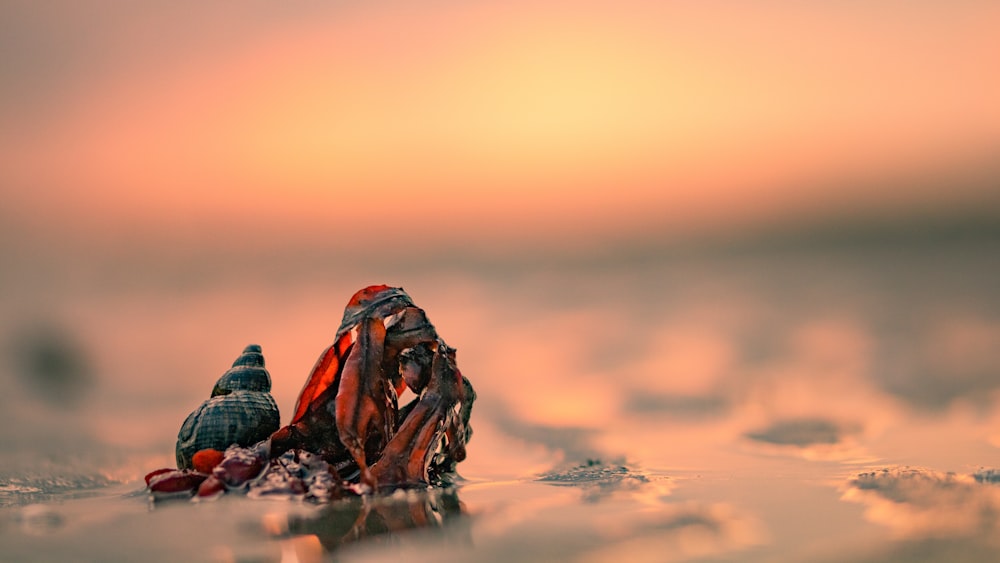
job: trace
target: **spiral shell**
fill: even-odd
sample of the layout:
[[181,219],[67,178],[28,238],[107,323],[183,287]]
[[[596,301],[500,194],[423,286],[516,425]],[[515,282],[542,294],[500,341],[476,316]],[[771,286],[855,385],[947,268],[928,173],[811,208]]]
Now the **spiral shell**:
[[271,386],[271,380],[268,372],[264,366],[264,359],[260,345],[251,344],[247,346],[231,367],[217,380],[211,396],[225,395],[237,390],[262,392],[269,393]]
[[265,367],[260,345],[249,345],[217,382],[212,392],[212,396],[186,418],[179,431],[176,447],[176,457],[179,470],[191,468],[193,455],[200,450],[208,448],[223,450],[233,444],[246,447],[268,438],[279,426],[280,418],[277,406],[270,392],[270,377]]

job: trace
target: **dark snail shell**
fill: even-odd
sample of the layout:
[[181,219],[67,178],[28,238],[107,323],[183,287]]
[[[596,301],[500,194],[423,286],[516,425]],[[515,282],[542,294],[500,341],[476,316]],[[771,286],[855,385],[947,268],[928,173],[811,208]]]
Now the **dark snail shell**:
[[179,432],[176,447],[176,457],[179,470],[191,468],[193,455],[202,449],[211,448],[222,451],[234,443],[245,448],[267,438],[279,428],[280,418],[276,403],[269,393],[270,377],[264,366],[260,346],[250,345],[216,384],[212,396],[186,418]]
[[269,392],[271,387],[271,380],[268,372],[264,366],[264,360],[260,345],[247,345],[238,359],[233,363],[232,367],[219,378],[212,392],[212,396],[224,395],[239,390],[248,391]]

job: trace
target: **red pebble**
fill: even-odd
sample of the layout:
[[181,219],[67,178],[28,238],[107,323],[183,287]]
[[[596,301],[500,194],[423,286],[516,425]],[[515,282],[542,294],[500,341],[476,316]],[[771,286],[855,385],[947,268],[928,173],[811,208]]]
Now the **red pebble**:
[[155,476],[163,474],[169,472],[176,471],[176,470],[168,468],[161,469],[155,470],[149,473],[145,477],[145,481],[148,487],[151,481]]
[[228,487],[233,488],[239,487],[258,476],[263,471],[267,464],[267,460],[261,453],[248,448],[231,448],[224,459],[216,466],[212,473]]
[[214,476],[210,476],[202,482],[198,488],[197,493],[197,497],[213,497],[225,492],[225,485],[221,480]]
[[224,459],[224,453],[210,448],[201,450],[194,454],[192,458],[192,464],[195,471],[207,474],[211,474],[213,469]]
[[152,493],[178,493],[188,491],[194,491],[208,476],[204,474],[195,472],[188,470],[171,470],[154,476],[150,479],[149,488]]

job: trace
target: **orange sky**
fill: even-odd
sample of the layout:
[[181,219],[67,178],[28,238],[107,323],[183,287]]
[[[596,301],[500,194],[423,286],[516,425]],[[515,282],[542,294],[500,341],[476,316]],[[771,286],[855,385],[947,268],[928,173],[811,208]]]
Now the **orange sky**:
[[476,240],[564,232],[566,237],[634,230],[665,223],[694,228],[840,206],[919,204],[976,199],[959,188],[916,194],[905,183],[874,192],[857,178],[914,173],[981,162],[1000,145],[1000,4],[972,0],[946,3],[889,1],[863,3],[739,2],[377,2],[344,8],[313,3],[281,8],[259,1],[190,8],[170,3],[101,2],[96,10],[67,3],[60,10],[14,1],[3,7],[8,43],[3,83],[13,85],[0,99],[0,193],[22,222],[82,229],[171,229],[204,223],[233,225],[252,220],[263,228],[342,235],[374,223],[391,236],[420,225],[435,238],[460,232]]

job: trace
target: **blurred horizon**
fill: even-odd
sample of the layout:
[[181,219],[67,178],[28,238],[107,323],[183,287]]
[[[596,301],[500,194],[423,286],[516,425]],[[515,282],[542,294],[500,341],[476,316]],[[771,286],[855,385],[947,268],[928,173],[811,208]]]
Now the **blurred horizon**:
[[1,52],[0,133],[0,252],[42,257],[240,253],[332,253],[335,259],[364,261],[365,254],[400,260],[412,252],[446,255],[458,251],[490,257],[591,252],[714,239],[739,240],[763,232],[808,232],[815,224],[977,220],[1000,208],[1000,79],[991,69],[1000,68],[999,7],[990,2],[810,4],[771,0],[750,6],[729,2],[663,5],[657,2],[459,2],[273,5],[262,1],[224,4],[98,2],[84,7],[67,0],[40,4],[15,0],[0,5]]

